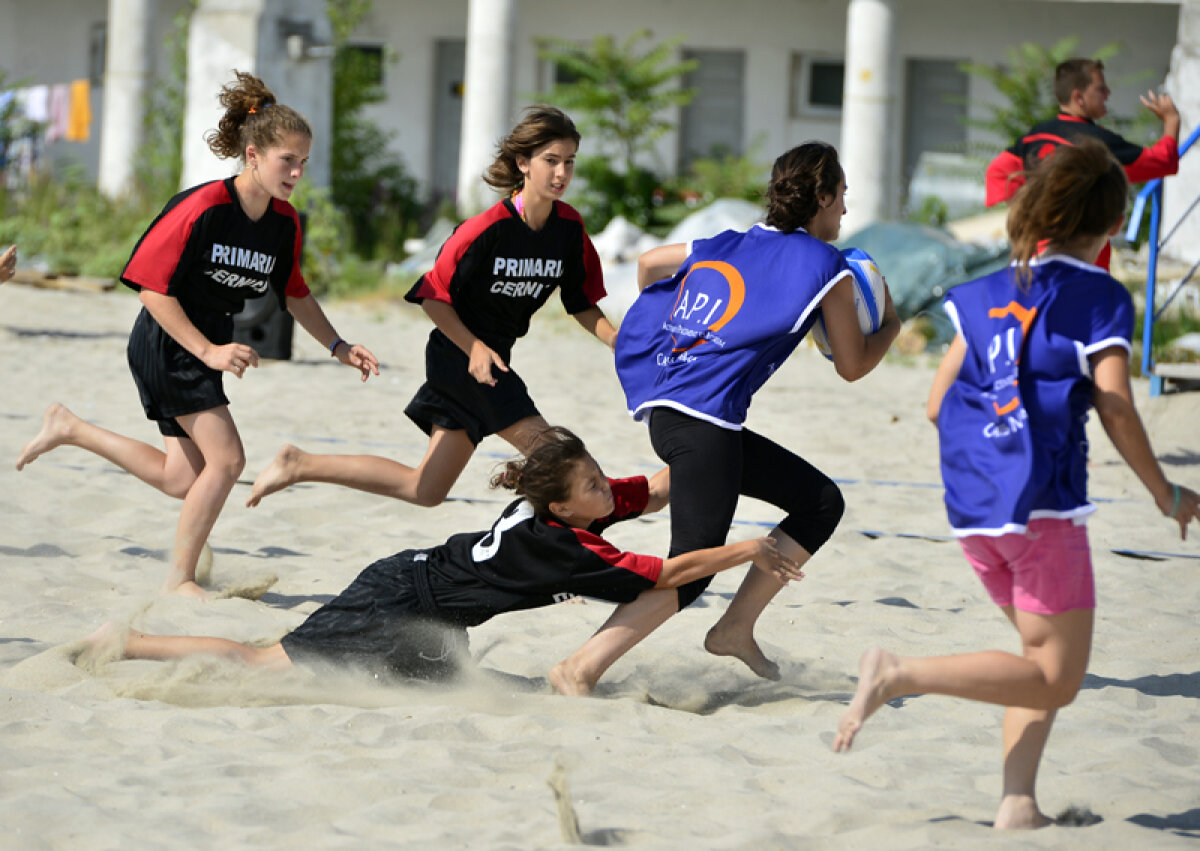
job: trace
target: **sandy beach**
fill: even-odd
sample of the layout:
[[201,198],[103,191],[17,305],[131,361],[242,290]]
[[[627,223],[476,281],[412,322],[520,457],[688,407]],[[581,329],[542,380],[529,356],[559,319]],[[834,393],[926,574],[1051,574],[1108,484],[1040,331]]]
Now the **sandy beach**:
[[[700,642],[741,581],[742,569],[719,576],[709,592],[617,663],[591,699],[567,699],[552,693],[546,672],[604,621],[612,606],[592,600],[498,617],[470,633],[479,672],[459,687],[386,686],[354,679],[321,683],[302,671],[268,675],[214,660],[74,663],[80,640],[108,620],[156,631],[274,642],[379,557],[489,525],[507,497],[488,490],[487,478],[509,448],[495,437],[486,440],[443,506],[427,510],[327,485],[295,486],[248,510],[249,483],[286,441],[316,451],[373,453],[415,463],[426,441],[401,411],[422,379],[427,319],[416,307],[381,302],[325,305],[341,335],[373,348],[384,372],[364,385],[298,329],[293,361],[269,362],[226,386],[246,449],[247,467],[214,531],[210,603],[158,596],[179,504],[86,451],[61,447],[18,473],[12,464],[54,400],[107,428],[158,444],[157,431],[142,415],[123,350],[139,302],[126,293],[83,294],[0,286],[0,647],[0,847],[28,849],[238,848],[567,848],[551,778],[566,794],[585,844],[657,849],[1195,848],[1200,822],[1200,528],[1182,542],[1092,419],[1091,494],[1100,507],[1089,524],[1100,600],[1090,672],[1075,703],[1060,713],[1041,771],[1038,797],[1050,815],[1075,805],[1102,819],[1092,826],[998,835],[987,827],[1000,797],[1000,708],[939,697],[902,698],[880,709],[845,755],[829,750],[836,722],[853,691],[858,657],[870,644],[922,655],[1019,646],[1015,634],[987,598],[950,536],[942,506],[935,433],[923,415],[934,359],[894,355],[863,381],[849,386],[806,344],[756,397],[748,424],[800,453],[842,483],[848,507],[843,524],[800,582],[784,590],[761,619],[759,641],[782,668],[781,682],[760,681],[738,662],[705,654]],[[514,361],[547,419],[577,430],[610,476],[650,473],[659,468],[644,427],[628,418],[608,352],[553,304],[537,316]],[[1167,477],[1200,488],[1200,392],[1149,399],[1144,380],[1134,392]],[[625,549],[666,553],[670,528],[665,512],[615,527],[609,537]],[[777,519],[772,508],[744,500],[730,539],[761,535]]]

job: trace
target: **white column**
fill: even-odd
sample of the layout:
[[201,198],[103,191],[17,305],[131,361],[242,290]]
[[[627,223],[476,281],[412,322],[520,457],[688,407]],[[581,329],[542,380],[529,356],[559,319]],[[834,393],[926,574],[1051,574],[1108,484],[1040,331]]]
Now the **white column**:
[[[1185,0],[1180,7],[1177,43],[1172,53],[1171,66],[1165,88],[1175,101],[1183,119],[1180,142],[1184,142],[1200,121],[1200,0]],[[1166,179],[1164,186],[1163,235],[1177,223],[1200,193],[1200,142],[1181,159],[1179,175]],[[1164,252],[1190,263],[1200,262],[1200,207],[1185,219],[1164,248]]]
[[894,0],[850,0],[847,16],[845,82],[840,155],[849,189],[847,200],[848,210],[841,231],[846,236],[872,222],[894,216],[897,194],[895,190],[891,154],[901,137],[895,118],[898,84],[896,69],[896,34]]
[[153,7],[150,0],[108,0],[107,21],[106,63],[104,81],[98,183],[102,192],[113,198],[130,189],[138,149],[144,137],[143,124],[145,98],[151,73],[151,32]]
[[460,215],[469,216],[489,206],[495,196],[479,177],[493,161],[497,142],[512,128],[513,59],[516,25],[517,0],[469,0],[468,11],[463,112],[459,162],[457,204]]
[[[279,102],[294,108],[307,118],[315,134],[305,179],[320,187],[328,184],[332,129],[331,104],[331,65],[327,50],[322,50],[332,36],[323,0],[199,0],[189,26],[187,104],[184,127],[182,186],[186,187],[235,174],[241,166],[237,160],[220,160],[210,151],[204,138],[208,131],[215,129],[223,113],[217,98],[222,87],[233,80],[232,69],[254,73],[274,92]],[[287,33],[302,30],[311,50],[288,56]]]

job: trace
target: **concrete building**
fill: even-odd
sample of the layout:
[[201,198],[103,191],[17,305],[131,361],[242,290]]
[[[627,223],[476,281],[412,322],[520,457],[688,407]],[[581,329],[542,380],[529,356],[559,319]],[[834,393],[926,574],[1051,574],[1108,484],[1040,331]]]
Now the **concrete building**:
[[[382,55],[384,101],[368,111],[432,198],[455,198],[465,211],[480,206],[478,175],[523,104],[536,100],[553,84],[556,70],[537,56],[540,38],[586,40],[602,32],[623,39],[644,28],[660,39],[681,37],[680,54],[701,64],[686,82],[700,91],[697,99],[671,116],[678,130],[662,138],[647,164],[671,174],[718,146],[767,161],[791,145],[816,137],[841,149],[851,188],[848,228],[900,213],[915,174],[931,154],[955,157],[986,136],[963,119],[982,116],[997,93],[959,68],[961,61],[1003,62],[1008,49],[1024,41],[1053,42],[1076,35],[1083,55],[1116,40],[1121,53],[1108,64],[1112,115],[1133,116],[1138,94],[1167,80],[1184,113],[1184,134],[1200,119],[1200,87],[1187,83],[1200,75],[1200,0],[1101,2],[1078,0],[745,0],[733,6],[723,0],[606,0],[602,3],[525,0],[378,0],[351,40],[355,48]],[[175,14],[189,6],[185,0],[0,0],[0,63],[10,84],[19,79],[49,82],[90,74],[98,130],[87,144],[52,153],[79,159],[108,188],[120,183],[119,155],[136,150],[138,94],[163,72],[162,44]],[[318,134],[310,175],[318,184],[327,181],[329,62],[323,0],[198,0],[192,18],[184,183],[230,172],[203,148],[202,132],[216,123],[215,93],[233,66],[257,71],[287,103],[307,113]],[[1200,153],[1189,166],[1186,183],[1198,190],[1173,193],[1176,198],[1200,193]],[[583,153],[595,153],[594,140],[584,138]]]

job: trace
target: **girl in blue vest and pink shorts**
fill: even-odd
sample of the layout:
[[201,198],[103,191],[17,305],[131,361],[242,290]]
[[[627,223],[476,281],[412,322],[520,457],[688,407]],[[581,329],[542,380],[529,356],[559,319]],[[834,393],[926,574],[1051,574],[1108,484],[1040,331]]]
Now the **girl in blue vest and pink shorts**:
[[1122,285],[1092,263],[1121,223],[1126,200],[1126,179],[1120,165],[1100,142],[1063,148],[1040,165],[1016,199],[1007,220],[1015,265],[951,290],[945,303],[958,331],[935,376],[927,412],[938,427],[947,513],[967,558],[995,602],[1018,630],[1023,647],[1019,655],[994,650],[943,657],[905,658],[875,647],[861,657],[858,689],[840,722],[833,749],[847,751],[865,720],[885,702],[902,695],[931,692],[1005,705],[1003,797],[993,825],[1000,829],[1037,828],[1051,823],[1034,798],[1037,769],[1057,709],[1073,701],[1087,669],[1096,597],[1084,518],[1095,509],[1086,498],[1086,412],[1093,407],[1113,444],[1152,495],[1159,509],[1178,523],[1183,536],[1189,522],[1200,517],[1197,493],[1164,478],[1132,400],[1128,364],[1134,321],[1133,300]]

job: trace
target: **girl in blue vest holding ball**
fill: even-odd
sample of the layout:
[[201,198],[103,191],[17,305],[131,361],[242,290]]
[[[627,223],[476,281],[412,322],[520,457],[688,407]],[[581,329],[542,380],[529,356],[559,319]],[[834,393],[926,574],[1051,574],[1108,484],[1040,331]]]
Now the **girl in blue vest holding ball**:
[[1135,310],[1128,291],[1092,262],[1123,220],[1127,181],[1121,167],[1101,142],[1083,141],[1044,160],[1015,201],[1007,220],[1015,265],[949,291],[945,304],[958,332],[936,374],[927,409],[938,428],[947,513],[966,556],[991,597],[1017,629],[1023,646],[1019,655],[995,650],[932,658],[904,658],[875,647],[861,657],[858,690],[840,721],[833,749],[847,751],[865,720],[889,699],[915,693],[945,694],[1007,706],[1003,727],[1003,796],[994,824],[999,829],[1037,828],[1052,822],[1036,805],[1035,784],[1040,758],[1057,710],[1072,701],[1081,685],[1090,652],[1095,603],[1093,576],[1084,518],[1095,509],[1086,499],[1086,413],[1093,407],[1113,444],[1150,492],[1162,513],[1177,522],[1183,537],[1191,520],[1200,518],[1197,493],[1165,479],[1133,403],[1128,370]]
[[[671,555],[723,545],[741,494],[779,506],[787,515],[770,534],[782,553],[801,565],[829,538],[844,512],[842,497],[834,481],[794,453],[744,426],[750,399],[800,343],[819,316],[823,316],[837,373],[850,382],[868,374],[881,360],[901,327],[889,295],[879,330],[865,337],[860,327],[853,295],[853,274],[841,252],[831,244],[839,235],[847,184],[834,147],[812,141],[786,152],[775,161],[768,188],[766,220],[746,232],[728,231],[693,243],[661,246],[642,255],[637,266],[640,295],[624,319],[616,347],[617,370],[633,417],[648,421],[652,448],[669,467],[672,485]],[[644,593],[636,601],[620,606],[592,639],[550,673],[553,685],[565,694],[587,694],[612,663],[676,611],[696,600],[711,581],[707,578],[678,588]],[[784,585],[771,577],[749,572],[725,614],[707,634],[704,644],[709,653],[738,657],[762,678],[779,679],[778,666],[761,651],[752,633],[759,614]]]

